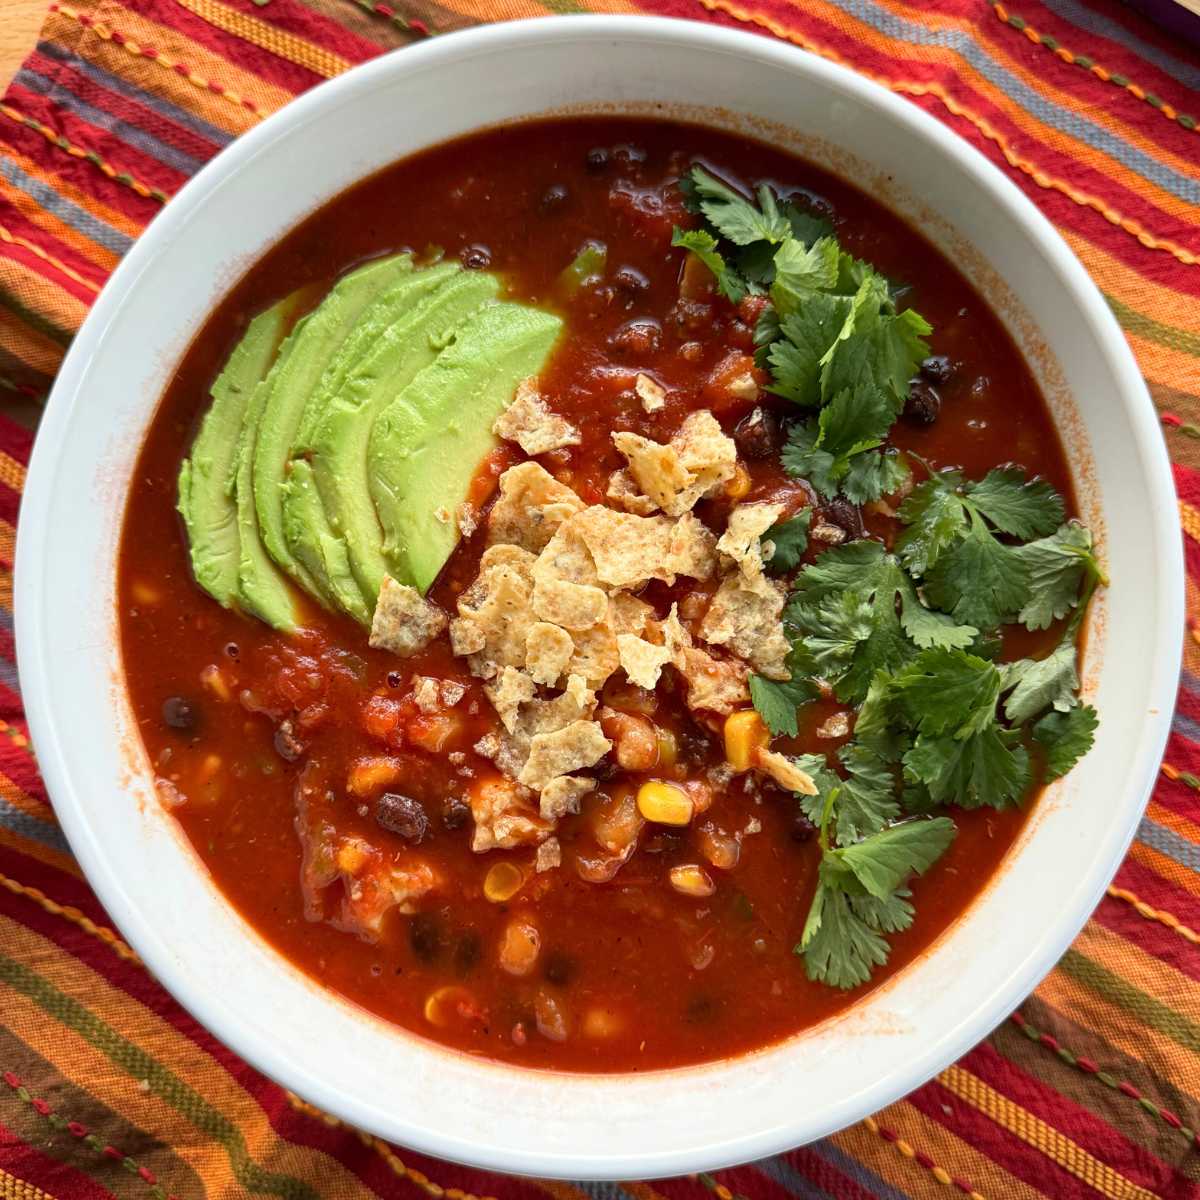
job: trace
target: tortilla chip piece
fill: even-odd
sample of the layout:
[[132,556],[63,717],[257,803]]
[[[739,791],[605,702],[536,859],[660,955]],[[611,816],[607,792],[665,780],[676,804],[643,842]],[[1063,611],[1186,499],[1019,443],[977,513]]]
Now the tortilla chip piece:
[[818,794],[818,789],[810,775],[800,769],[792,759],[778,752],[766,750],[759,750],[755,759],[755,765],[784,788],[795,793],[811,796]]
[[564,446],[580,444],[580,432],[566,420],[549,410],[533,379],[529,378],[521,382],[512,402],[494,423],[493,432],[503,439],[517,442],[525,453],[533,457]]
[[603,620],[608,610],[608,597],[604,590],[596,586],[574,583],[561,578],[543,576],[535,582],[531,600],[534,614],[540,619],[573,631],[586,630]]
[[744,663],[734,659],[718,660],[697,647],[688,647],[681,651],[682,665],[679,669],[687,685],[686,702],[689,708],[707,710],[725,715],[751,700],[747,682],[748,670]]
[[470,794],[470,805],[475,825],[471,849],[478,854],[498,848],[507,849],[541,842],[549,832],[548,827],[534,811],[527,792],[508,779],[497,779],[484,782],[472,788]]
[[783,631],[781,618],[786,594],[783,586],[761,575],[751,580],[733,573],[724,579],[714,596],[698,630],[700,638],[712,645],[722,645],[747,662],[759,673],[769,678],[783,680],[790,678],[790,671],[784,663],[791,647]]
[[762,575],[764,564],[761,537],[779,518],[783,511],[783,505],[763,503],[741,504],[734,508],[729,517],[726,530],[716,545],[717,550],[726,557],[749,579]]
[[658,505],[646,495],[642,494],[628,469],[622,468],[615,471],[610,475],[606,492],[606,497],[614,507],[639,515],[648,516],[658,511]]
[[369,639],[369,646],[390,651],[402,657],[409,657],[421,651],[447,628],[448,617],[440,608],[428,601],[413,587],[398,583],[388,575],[383,581],[373,619]]
[[690,508],[699,497],[701,488],[691,494],[690,487],[695,481],[681,462],[673,446],[661,444],[631,432],[614,432],[612,439],[616,447],[627,460],[629,473],[637,487],[658,507],[673,515],[679,515]]
[[537,555],[515,544],[497,543],[486,547],[480,558],[479,573],[481,575],[493,567],[503,565],[510,566],[523,577],[532,579],[532,569],[537,560]]
[[482,651],[487,643],[487,637],[482,629],[471,617],[458,617],[450,621],[449,630],[452,651],[455,655],[465,657]]
[[691,512],[682,515],[675,523],[670,534],[667,565],[672,572],[702,580],[710,578],[717,566],[716,552],[717,539],[707,527]]
[[510,666],[505,666],[494,681],[485,684],[485,691],[506,730],[511,734],[516,727],[520,705],[534,699],[536,691],[533,679],[522,671]]
[[524,462],[508,469],[499,478],[499,494],[488,516],[488,544],[513,544],[536,554],[544,548],[560,525],[574,513],[582,510],[586,506],[573,490],[554,479],[545,469],[535,462]]
[[598,688],[619,668],[620,660],[616,634],[608,621],[583,631],[577,631],[573,635],[575,649],[568,670],[586,680],[591,687]]
[[596,789],[596,780],[585,777],[575,777],[564,775],[552,779],[542,788],[540,796],[540,812],[543,819],[549,821],[556,821],[565,815],[578,813],[582,796]]
[[665,646],[658,646],[639,637],[628,634],[618,634],[617,641],[621,666],[632,683],[642,688],[651,689],[656,687],[664,665],[671,661],[671,651]]
[[648,413],[659,411],[665,406],[666,389],[659,383],[644,373],[639,373],[635,380],[635,391],[641,402],[644,411]]
[[539,555],[533,569],[533,579],[535,584],[547,579],[558,579],[585,586],[595,586],[600,582],[592,555],[571,520],[558,529]]
[[737,462],[736,444],[723,433],[719,423],[709,410],[700,410],[689,415],[670,442],[684,468],[708,485],[706,491],[711,491],[734,475]]
[[667,618],[659,624],[659,630],[663,643],[670,651],[674,665],[682,669],[682,650],[693,645],[693,640],[690,633],[680,620],[678,613],[678,603],[673,603]]
[[612,743],[603,733],[597,721],[574,721],[556,732],[535,734],[531,739],[529,756],[518,778],[521,783],[540,791],[555,777],[592,766],[611,749]]
[[418,709],[423,713],[429,714],[439,711],[442,706],[442,688],[440,680],[426,676],[417,676],[412,679],[412,697]]
[[457,601],[460,618],[472,624],[460,628],[455,635],[454,644],[476,644],[479,630],[484,636],[484,645],[469,654],[468,662],[473,673],[482,678],[490,678],[505,666],[522,668],[525,664],[527,631],[534,619],[530,610],[532,586],[522,567],[504,561],[486,568]]
[[667,567],[673,523],[662,517],[642,517],[627,513],[619,513],[603,506],[592,506],[571,519],[569,528],[579,534],[594,560],[599,583],[614,587],[631,588],[656,578],[672,584],[676,575]]
[[543,873],[561,866],[562,858],[561,847],[557,838],[552,837],[547,839],[538,846],[535,856],[535,873]]
[[466,693],[466,685],[454,680],[441,680],[441,699],[444,707],[454,707],[460,702]]
[[629,634],[640,636],[646,631],[654,615],[654,607],[627,592],[615,592],[609,599],[608,619],[615,634]]
[[526,669],[534,681],[545,686],[553,686],[566,670],[574,651],[574,645],[570,633],[554,624],[539,620],[530,626],[526,636]]

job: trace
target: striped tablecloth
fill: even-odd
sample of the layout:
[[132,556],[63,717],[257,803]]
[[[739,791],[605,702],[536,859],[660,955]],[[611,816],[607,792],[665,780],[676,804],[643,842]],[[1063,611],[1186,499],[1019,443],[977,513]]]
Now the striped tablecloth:
[[[32,434],[4,415],[0,437],[0,1200],[52,1197],[407,1197],[686,1200],[802,1196],[895,1199],[960,1193],[981,1198],[1200,1197],[1200,663],[1200,636],[1189,637],[1175,726],[1156,792],[1134,848],[1092,921],[1049,979],[984,1043],[917,1093],[832,1138],[778,1158],[710,1177],[604,1186],[500,1178],[434,1161],[338,1125],[251,1071],[172,1003],[110,926],[67,853],[26,736],[10,631],[13,536]],[[0,103],[0,402],[11,416],[35,411],[95,293],[142,228],[204,160],[294,95],[378,53],[475,22],[581,10],[656,12],[756,30],[847,64],[931,112],[1000,165],[1049,216],[1091,272],[1122,324],[1149,382],[1173,459],[1188,557],[1190,626],[1200,596],[1200,62],[1200,58],[1112,0],[924,0],[425,0],[60,0],[51,4],[40,40]]]

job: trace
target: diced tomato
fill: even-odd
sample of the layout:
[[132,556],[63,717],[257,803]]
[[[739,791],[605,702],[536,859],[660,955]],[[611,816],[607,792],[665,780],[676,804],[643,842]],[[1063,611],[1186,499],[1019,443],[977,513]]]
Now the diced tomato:
[[765,374],[755,366],[752,356],[735,351],[726,355],[711,371],[702,389],[702,399],[716,411],[731,410],[741,407],[747,408],[754,403],[765,380]]
[[453,710],[429,714],[421,713],[410,719],[405,727],[409,741],[419,748],[435,754],[455,748],[456,744],[462,741],[464,726],[462,719]]

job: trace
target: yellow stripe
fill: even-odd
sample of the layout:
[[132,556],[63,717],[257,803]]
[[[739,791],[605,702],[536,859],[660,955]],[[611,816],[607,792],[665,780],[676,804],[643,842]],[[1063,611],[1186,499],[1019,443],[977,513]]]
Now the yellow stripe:
[[1179,500],[1179,506],[1181,521],[1184,531],[1194,540],[1200,543],[1200,511],[1185,501]]
[[55,1198],[42,1190],[35,1185],[17,1177],[0,1168],[0,1200],[55,1200]]
[[215,0],[176,0],[180,5],[210,24],[326,78],[334,77],[354,65],[351,61],[309,41],[281,30],[257,18],[229,8]]
[[78,879],[83,879],[82,873],[74,859],[70,856],[33,840],[21,837],[0,825],[0,846],[4,846],[68,874]]
[[[26,468],[6,453],[0,450],[0,481],[17,491],[22,491],[26,480]],[[0,556],[5,552],[0,545]]]
[[[59,259],[49,254],[41,248],[22,237],[14,235],[0,224],[0,241],[21,246],[72,280],[95,293],[99,293],[101,287],[80,275]],[[0,105],[1,112],[4,106]]]
[[1063,1134],[956,1064],[942,1074],[939,1081],[961,1099],[1046,1156],[1074,1176],[1112,1200],[1156,1200],[1153,1193],[1139,1186],[1092,1155]]
[[1200,945],[1200,934],[1185,925],[1172,914],[1152,907],[1135,894],[1125,889],[1109,886],[1108,893],[1111,897],[1122,900],[1130,905],[1143,917],[1161,924],[1170,929],[1186,940],[1196,945]]

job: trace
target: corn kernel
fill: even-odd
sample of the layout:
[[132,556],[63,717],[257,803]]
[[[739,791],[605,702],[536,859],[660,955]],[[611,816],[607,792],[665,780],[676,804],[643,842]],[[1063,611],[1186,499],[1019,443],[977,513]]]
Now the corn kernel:
[[728,498],[735,500],[739,500],[746,496],[751,489],[752,483],[749,473],[742,463],[738,462],[735,468],[735,473],[725,485],[725,493]]
[[659,760],[659,765],[666,768],[674,767],[678,757],[678,742],[674,733],[669,729],[657,727],[657,736]]
[[348,875],[356,875],[371,855],[369,848],[363,840],[358,838],[349,838],[343,842],[336,852],[336,864],[339,870]]
[[200,682],[220,700],[226,703],[233,699],[233,693],[228,682],[218,667],[214,664],[209,664],[200,672]]
[[651,781],[641,785],[637,794],[637,808],[646,820],[673,826],[685,826],[691,821],[694,810],[692,798],[684,791],[675,785],[659,781]]
[[724,726],[724,743],[727,762],[736,771],[746,771],[753,767],[757,751],[767,747],[769,740],[768,730],[758,712],[753,709],[746,709],[731,714],[726,720]]
[[425,1003],[423,1012],[425,1019],[435,1026],[446,1027],[469,1012],[474,1006],[474,998],[465,988],[455,985],[448,985],[439,988],[430,994]]
[[387,786],[399,782],[403,775],[401,762],[395,758],[374,756],[357,759],[352,765],[348,775],[346,787],[348,792],[357,797],[365,797]]
[[522,977],[530,974],[536,964],[540,951],[540,935],[536,927],[527,920],[514,920],[507,925],[501,938],[499,950],[499,964],[504,971],[513,976]]
[[511,862],[503,861],[492,865],[486,874],[483,887],[485,898],[494,903],[503,903],[514,897],[524,884],[524,876],[521,870]]
[[584,1014],[582,1031],[585,1037],[597,1039],[603,1039],[615,1036],[622,1032],[626,1023],[621,1015],[606,1008],[592,1007]]
[[698,865],[688,864],[672,867],[669,872],[670,885],[678,892],[689,897],[702,898],[711,896],[715,891],[715,886],[710,876]]

